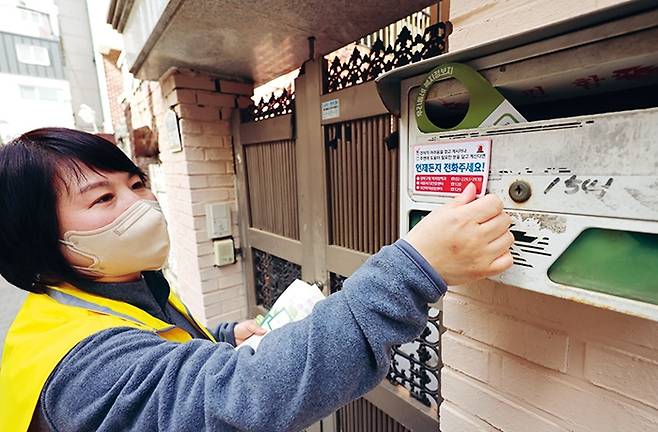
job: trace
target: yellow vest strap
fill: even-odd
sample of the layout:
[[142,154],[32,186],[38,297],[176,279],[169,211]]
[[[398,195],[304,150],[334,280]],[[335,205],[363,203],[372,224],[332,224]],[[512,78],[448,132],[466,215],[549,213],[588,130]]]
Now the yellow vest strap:
[[55,289],[47,288],[46,293],[49,297],[61,304],[71,306],[79,307],[103,314],[116,316],[136,323],[137,324],[146,326],[146,324],[128,315],[117,312],[111,309],[85,300]]
[[[55,289],[47,288],[46,294],[52,299],[63,305],[79,307],[96,312],[107,315],[115,316],[133,322],[142,326],[151,327],[145,323],[133,317],[113,310],[95,303],[89,302],[85,300]],[[162,328],[155,329],[155,333],[158,334],[166,332],[177,327],[174,325],[170,325]]]

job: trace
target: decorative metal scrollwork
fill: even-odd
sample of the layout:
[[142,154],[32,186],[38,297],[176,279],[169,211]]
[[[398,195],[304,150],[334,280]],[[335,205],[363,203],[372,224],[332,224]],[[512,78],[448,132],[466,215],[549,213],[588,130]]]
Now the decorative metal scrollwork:
[[297,279],[301,279],[301,266],[283,259],[259,250],[253,248],[253,256],[257,304],[269,309],[288,286]]
[[[442,311],[436,308],[429,308],[428,325],[419,337],[410,343],[393,347],[390,367],[387,378],[392,384],[404,386],[409,392],[412,397],[429,407],[438,407],[442,400],[440,393],[440,371],[442,367],[440,339],[445,330],[442,324]],[[330,276],[331,292],[341,291],[343,283],[348,278],[331,272]]]
[[259,121],[269,119],[278,116],[293,113],[295,106],[294,102],[295,96],[295,92],[284,89],[280,95],[276,96],[272,92],[266,100],[264,97],[260,99],[258,103],[241,110],[241,123]]
[[441,336],[445,331],[442,325],[442,311],[435,308],[430,308],[428,325],[419,338],[410,343],[394,347],[391,362],[391,366],[387,378],[391,383],[404,386],[414,398],[429,407],[438,407],[442,400],[440,393],[440,371],[442,366],[440,340]]
[[359,47],[355,47],[350,58],[346,63],[342,63],[338,57],[334,57],[325,73],[325,92],[328,93],[366,82],[374,79],[381,74],[398,67],[436,56],[445,52],[446,24],[441,22],[426,28],[423,34],[418,34],[414,37],[411,32],[405,25],[396,38],[395,44],[386,46],[380,38],[373,44],[372,48],[368,53],[360,51]]
[[347,277],[334,273],[330,273],[330,293],[332,294],[341,290],[343,285],[343,284]]

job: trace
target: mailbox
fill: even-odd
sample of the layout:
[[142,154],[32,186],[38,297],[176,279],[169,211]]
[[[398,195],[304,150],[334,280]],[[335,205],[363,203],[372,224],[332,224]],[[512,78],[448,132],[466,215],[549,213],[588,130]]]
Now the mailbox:
[[494,43],[447,54],[388,72],[376,80],[381,98],[390,111],[400,117],[400,228],[402,236],[428,212],[447,202],[470,182],[477,184],[479,194],[490,192],[501,198],[514,223],[513,267],[494,279],[507,284],[658,321],[658,50],[658,10],[613,8],[604,11]]

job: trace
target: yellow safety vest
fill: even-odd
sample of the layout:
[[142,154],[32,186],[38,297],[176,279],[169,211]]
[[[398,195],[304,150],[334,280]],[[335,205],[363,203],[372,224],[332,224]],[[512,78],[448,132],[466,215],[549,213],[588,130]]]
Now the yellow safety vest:
[[[7,334],[0,370],[0,431],[24,432],[28,429],[42,389],[51,373],[68,352],[84,339],[102,330],[118,327],[129,327],[152,332],[169,341],[183,343],[192,339],[191,335],[182,329],[160,320],[140,309],[127,303],[113,300],[84,292],[70,285],[49,287],[45,294],[30,293]],[[168,300],[170,304],[197,326],[212,341],[217,342],[209,331],[203,326],[196,322],[179,298],[172,291]]]

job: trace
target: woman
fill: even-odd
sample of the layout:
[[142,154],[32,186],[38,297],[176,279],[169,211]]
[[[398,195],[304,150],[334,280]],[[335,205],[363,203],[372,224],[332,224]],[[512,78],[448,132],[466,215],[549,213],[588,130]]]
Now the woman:
[[224,324],[212,333],[196,322],[170,290],[160,271],[169,247],[165,221],[153,194],[147,188],[145,175],[114,145],[96,136],[72,130],[50,128],[28,132],[0,149],[0,273],[12,284],[31,292],[8,334],[0,374],[0,431],[168,431],[294,431],[304,428],[378,385],[388,370],[391,345],[406,343],[419,335],[427,321],[428,303],[436,302],[450,284],[463,283],[503,271],[511,265],[509,220],[497,198],[490,196],[474,201],[473,185],[452,203],[431,214],[406,237],[376,254],[344,283],[344,290],[319,303],[310,317],[270,333],[255,352],[249,347],[234,349],[235,344],[257,331],[252,323]]

